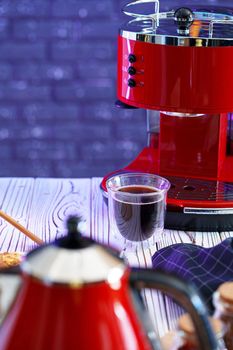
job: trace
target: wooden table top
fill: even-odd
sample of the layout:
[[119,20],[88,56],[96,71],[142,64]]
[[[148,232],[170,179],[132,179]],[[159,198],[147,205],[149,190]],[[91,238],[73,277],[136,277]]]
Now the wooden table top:
[[[60,235],[64,230],[66,218],[72,214],[79,215],[83,218],[85,234],[101,243],[107,244],[117,248],[118,244],[110,234],[110,230],[106,204],[103,199],[99,186],[101,178],[84,179],[12,178],[0,178],[0,197],[1,209],[37,235],[46,242],[50,242]],[[156,329],[160,335],[164,334],[167,330],[175,327],[176,320],[180,313],[180,310],[164,298],[160,293],[149,291],[144,291],[145,302],[150,312],[153,323]],[[162,248],[175,243],[193,243],[207,247],[212,247],[228,237],[233,236],[233,232],[215,232],[211,233],[199,232],[188,232],[165,230],[165,234],[163,238],[157,245],[157,249]],[[37,245],[1,218],[0,220],[0,252],[11,251],[28,252]],[[131,254],[127,257],[129,264],[133,266],[151,267],[151,251],[138,253],[137,255]]]

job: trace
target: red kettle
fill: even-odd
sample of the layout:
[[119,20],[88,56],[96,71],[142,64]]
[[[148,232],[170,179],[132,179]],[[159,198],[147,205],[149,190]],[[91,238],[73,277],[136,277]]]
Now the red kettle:
[[114,251],[80,235],[76,218],[69,218],[68,223],[68,235],[57,240],[53,243],[39,248],[29,253],[21,265],[22,282],[17,294],[9,310],[0,327],[0,350],[106,350],[137,350],[162,349],[143,306],[139,292],[141,288],[153,288],[158,289],[173,297],[184,306],[191,316],[197,331],[201,350],[217,350],[217,344],[209,324],[204,304],[194,288],[172,275],[147,269],[129,269]]

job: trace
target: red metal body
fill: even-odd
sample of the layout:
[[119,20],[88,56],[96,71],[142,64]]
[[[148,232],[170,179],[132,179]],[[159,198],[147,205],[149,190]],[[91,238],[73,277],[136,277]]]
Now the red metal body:
[[[207,113],[212,114],[233,111],[232,87],[233,77],[233,67],[232,63],[233,47],[208,47],[176,46],[162,45],[131,40],[124,38],[119,35],[118,42],[118,97],[121,101],[134,106],[146,109],[155,109],[163,111],[175,111],[187,113]],[[128,87],[128,69],[129,65],[135,66],[137,72],[134,78],[137,84],[135,88]],[[129,64],[128,56],[133,53],[136,57],[136,63]]]
[[76,349],[89,350],[93,349],[98,350],[108,349],[113,350],[119,349],[126,350],[147,350],[151,349],[138,318],[135,312],[130,295],[128,283],[128,270],[121,280],[121,287],[118,289],[113,289],[110,285],[105,282],[101,283],[95,283],[77,287],[57,285],[47,285],[28,276],[24,276],[22,286],[12,307],[6,318],[0,328],[1,350],[21,350],[25,349],[42,350]]
[[[227,156],[226,148],[227,134],[227,114],[217,115],[209,115],[197,117],[187,117],[182,118],[166,115],[161,112],[160,121],[159,152],[159,173],[166,175],[174,175],[184,177],[193,177],[224,180],[224,167]],[[233,181],[233,176],[230,177]]]
[[[157,173],[167,177],[178,177],[183,178],[185,191],[185,179],[194,179],[211,180],[216,182],[216,200],[211,200],[206,196],[196,196],[195,200],[191,198],[179,199],[179,197],[168,193],[168,207],[182,208],[186,207],[215,208],[233,208],[233,199],[224,197],[224,188],[222,195],[218,195],[218,183],[223,182],[233,183],[233,157],[227,147],[228,117],[227,112],[233,111],[233,102],[231,85],[233,81],[233,67],[231,58],[233,54],[233,47],[209,47],[175,46],[163,45],[131,40],[118,36],[118,87],[117,91],[119,100],[129,105],[143,108],[183,113],[204,114],[204,116],[186,117],[171,116],[161,112],[160,117],[160,134],[151,134],[149,147],[145,148],[132,163],[119,171],[136,171]],[[129,76],[128,69],[131,65],[136,69],[136,75]],[[129,54],[134,54],[137,59],[134,63],[129,63]],[[135,87],[128,86],[128,81],[132,77],[136,83]],[[111,174],[102,181],[102,188],[106,190],[105,181]]]
[[[233,155],[227,152],[227,114],[180,118],[160,113],[160,134],[151,134],[149,147],[144,148],[135,160],[124,168],[107,175],[102,182],[102,187],[106,192],[106,181],[111,175],[123,172],[134,171],[154,173],[167,177],[178,177],[183,178],[183,184],[178,191],[185,189],[188,194],[188,188],[185,188],[187,178],[199,179],[216,181],[216,188],[218,188],[218,182],[233,182]],[[216,196],[216,200],[210,200],[204,192],[196,199],[191,198],[181,199],[177,196],[174,197],[170,189],[168,196],[168,208],[174,207],[179,208],[189,207],[204,208],[232,208],[233,204],[233,200],[225,200],[224,193],[220,196]],[[175,181],[171,186],[176,186]],[[195,189],[192,190],[199,191],[199,188]]]

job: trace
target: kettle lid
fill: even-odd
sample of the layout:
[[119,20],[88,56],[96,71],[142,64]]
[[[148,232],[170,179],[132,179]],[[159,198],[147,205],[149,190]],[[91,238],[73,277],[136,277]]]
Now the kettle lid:
[[75,217],[70,217],[67,222],[68,234],[65,236],[56,240],[52,243],[38,248],[28,254],[26,258],[21,265],[21,270],[26,274],[41,280],[47,284],[67,284],[74,287],[89,283],[94,283],[102,281],[118,281],[123,275],[126,269],[122,259],[119,258],[117,252],[110,248],[101,245],[89,238],[82,236],[79,230],[78,225],[81,220]]

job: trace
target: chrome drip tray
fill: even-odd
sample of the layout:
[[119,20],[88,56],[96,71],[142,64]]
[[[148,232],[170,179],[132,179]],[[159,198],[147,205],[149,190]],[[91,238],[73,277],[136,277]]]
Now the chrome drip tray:
[[168,198],[180,200],[206,201],[212,201],[210,202],[219,201],[233,201],[233,183],[228,182],[214,181],[197,179],[193,179],[187,178],[187,179],[180,177],[169,177],[168,175],[167,179],[171,182],[171,187],[168,194]]
[[[165,229],[174,229],[186,231],[197,231],[212,232],[233,231],[233,183],[227,182],[196,179],[168,176],[167,178],[171,183],[171,187],[168,193],[168,203],[165,224]],[[173,205],[169,204],[169,198],[172,201],[177,200],[177,206]],[[209,203],[209,207],[202,205],[202,202]],[[182,203],[182,207],[178,207],[178,202]],[[185,205],[187,200],[190,205]],[[218,206],[218,202],[222,204]]]

